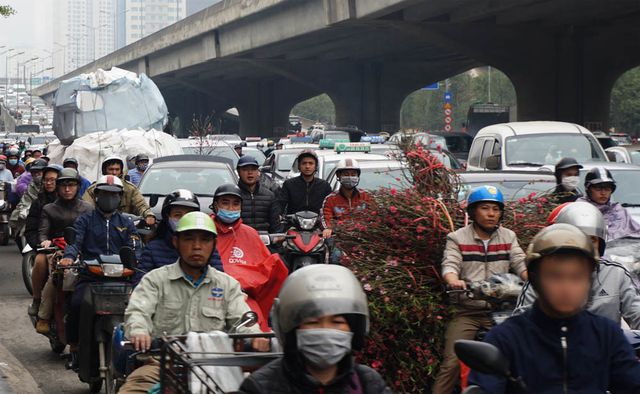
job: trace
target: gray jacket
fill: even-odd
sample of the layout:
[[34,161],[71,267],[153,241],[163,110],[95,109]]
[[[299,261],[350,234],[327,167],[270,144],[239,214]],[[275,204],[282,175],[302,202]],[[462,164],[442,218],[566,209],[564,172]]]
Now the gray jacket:
[[[640,329],[640,290],[635,284],[629,271],[620,264],[601,259],[597,275],[592,288],[592,300],[588,308],[590,312],[610,319],[619,323],[622,317],[629,325],[631,329]],[[520,314],[530,308],[537,297],[537,295],[528,281],[524,286],[513,314]]]

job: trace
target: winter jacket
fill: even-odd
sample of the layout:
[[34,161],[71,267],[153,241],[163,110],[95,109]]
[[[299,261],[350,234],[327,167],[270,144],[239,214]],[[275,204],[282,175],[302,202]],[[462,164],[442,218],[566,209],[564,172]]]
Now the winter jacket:
[[7,161],[6,168],[6,169],[10,171],[13,177],[13,178],[17,178],[25,172],[25,168],[24,165],[19,163],[13,166],[10,166]]
[[130,219],[116,211],[108,220],[99,210],[94,209],[78,217],[74,224],[76,239],[74,243],[66,246],[64,253],[64,257],[74,259],[80,255],[83,260],[91,260],[95,259],[101,255],[118,255],[122,246],[128,246],[134,249],[137,257],[140,258],[140,239],[134,224]]
[[57,197],[56,202],[45,205],[42,210],[38,233],[38,241],[40,243],[46,240],[50,240],[54,238],[63,237],[65,228],[73,226],[76,219],[84,213],[92,211],[93,207],[88,203],[78,199],[67,201]]
[[[173,233],[167,230],[163,237],[156,238],[145,245],[137,268],[147,273],[154,269],[167,265],[175,263],[178,259],[179,255],[172,242]],[[222,263],[216,249],[210,258],[209,265],[220,271],[223,271]],[[139,283],[144,274],[137,271],[135,283]]]
[[605,204],[598,204],[587,197],[581,197],[576,201],[589,202],[598,208],[604,217],[607,225],[607,241],[611,241],[616,239],[628,237],[640,238],[640,223],[636,222],[626,209],[619,203],[610,201]]
[[567,190],[561,185],[557,185],[555,189],[553,194],[556,200],[560,204],[570,202],[575,202],[579,198],[583,196],[577,189],[572,191]]
[[57,197],[57,193],[55,191],[50,193],[46,192],[41,193],[35,201],[30,206],[26,220],[24,235],[28,244],[34,249],[39,248],[38,232],[42,209],[44,206],[55,201]]
[[[620,322],[622,316],[632,329],[640,330],[640,290],[635,284],[629,271],[623,265],[601,259],[591,292],[592,298],[587,308],[591,312],[597,315],[605,317],[615,322]],[[520,314],[529,309],[537,298],[537,294],[528,281],[524,286],[517,303],[514,315]]]
[[319,178],[314,178],[312,182],[306,182],[302,175],[284,181],[279,193],[278,200],[281,206],[282,211],[288,214],[293,214],[300,211],[310,211],[320,214],[324,200],[332,191],[330,186],[327,181]]
[[[544,314],[536,304],[522,315],[513,317],[495,327],[487,334],[485,341],[496,346],[508,360],[513,375],[522,377],[530,393],[560,393],[601,394],[609,390],[614,393],[632,393],[636,394],[640,392],[640,365],[622,331],[617,323],[587,311],[583,311],[572,317],[565,319],[553,319]],[[522,392],[507,386],[505,378],[481,374],[473,371],[468,382],[481,386],[487,394]]]
[[288,270],[277,254],[272,255],[268,249],[261,240],[256,230],[242,223],[242,218],[232,224],[225,224],[213,216],[217,231],[217,242],[216,247],[220,255],[225,272],[240,282],[242,289],[250,297],[247,301],[252,310],[258,314],[261,328],[268,331],[268,317],[274,300],[288,274]]
[[25,172],[17,178],[16,183],[15,190],[16,194],[20,197],[22,197],[26,191],[33,178],[31,173],[29,172]]
[[80,186],[78,194],[79,197],[83,197],[87,189],[91,186],[91,182],[86,178],[82,176],[80,176]]
[[127,174],[129,176],[129,180],[133,185],[138,186],[144,173],[140,173],[137,168],[135,168],[128,171]]
[[10,171],[6,169],[2,169],[4,170],[0,170],[0,181],[5,182],[12,182],[14,181],[14,177],[11,171]]
[[[448,234],[442,265],[442,277],[451,272],[457,274],[460,280],[471,282],[485,280],[495,273],[507,273],[510,269],[519,276],[526,270],[525,259],[525,254],[519,245],[516,234],[512,231],[501,226],[493,232],[486,249],[482,240],[474,230],[473,223]],[[464,307],[474,309],[486,309],[489,305],[484,301],[467,300],[464,296],[460,296],[460,304]]]
[[364,210],[372,203],[372,199],[368,193],[354,188],[352,197],[349,200],[342,192],[342,188],[339,190],[331,193],[324,199],[321,216],[321,224],[324,229],[331,228],[334,226],[334,222],[341,219],[345,216],[349,216],[352,210]]
[[246,184],[241,181],[237,184],[241,190],[242,200],[242,209],[241,216],[243,223],[253,228],[258,231],[263,231],[271,233],[278,233],[283,231],[283,226],[280,222],[281,208],[280,204],[277,202],[275,194],[270,190],[259,183],[256,184],[253,192],[250,192]]
[[[154,216],[151,209],[138,189],[131,182],[123,181],[124,188],[124,192],[118,211],[122,213],[128,213],[130,214],[144,217],[149,216]],[[88,188],[83,196],[83,200],[95,205],[95,190],[96,184],[94,183]]]
[[[347,357],[338,364],[338,373],[336,378],[326,386],[323,385],[306,372],[304,361],[297,357],[288,354],[281,358],[273,361],[248,376],[241,385],[239,391],[244,394],[347,394],[360,392],[364,394],[388,394],[392,392],[378,373],[369,367],[357,364],[353,361],[351,357]],[[360,391],[356,391],[359,382]]]

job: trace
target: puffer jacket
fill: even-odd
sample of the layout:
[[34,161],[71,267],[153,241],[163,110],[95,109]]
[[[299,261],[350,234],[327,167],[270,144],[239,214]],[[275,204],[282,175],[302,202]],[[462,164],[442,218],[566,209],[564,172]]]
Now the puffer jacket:
[[[138,189],[130,181],[123,180],[124,191],[118,211],[122,213],[128,213],[130,214],[144,217],[149,216],[154,216],[151,209]],[[96,183],[93,183],[86,191],[82,197],[84,201],[91,203],[93,206],[95,203],[95,191]]]
[[312,182],[306,182],[302,175],[286,180],[283,184],[280,190],[278,198],[282,211],[288,214],[293,214],[300,211],[311,211],[320,214],[324,200],[332,191],[330,186],[327,181],[319,178],[314,178]]
[[271,233],[278,233],[283,231],[283,226],[280,222],[281,207],[276,200],[275,194],[267,188],[257,183],[253,192],[250,192],[247,185],[241,181],[237,184],[241,190],[242,200],[242,207],[241,216],[243,223],[253,228],[258,231],[263,231]]
[[37,199],[43,188],[41,183],[37,184],[34,182],[32,182],[28,185],[27,190],[20,200],[13,212],[12,212],[9,223],[13,229],[19,229],[26,219],[29,212],[29,208],[34,200]]
[[22,197],[26,191],[33,178],[31,173],[29,172],[25,172],[16,179],[15,193],[20,197]]
[[[242,384],[239,391],[245,394],[287,394],[291,393],[310,394],[345,394],[361,392],[363,394],[387,394],[392,392],[378,373],[370,367],[357,364],[349,356],[342,360],[338,366],[338,375],[332,382],[325,386],[308,374],[304,368],[304,361],[298,357],[286,355],[285,357],[273,361],[247,377]],[[360,391],[356,390],[359,382]]]
[[[166,231],[163,237],[156,238],[145,245],[138,267],[138,269],[147,273],[154,269],[167,265],[175,263],[179,257],[178,252],[173,245],[172,240],[173,233]],[[214,249],[214,251],[209,261],[209,265],[222,272],[224,271],[218,251]],[[136,270],[135,284],[139,283],[144,274]]]
[[57,193],[55,192],[43,192],[38,197],[31,205],[26,219],[25,230],[24,234],[27,242],[34,250],[39,246],[38,234],[40,219],[43,207],[48,204],[53,203],[57,197]]
[[57,197],[56,202],[45,205],[42,210],[38,233],[38,243],[60,237],[64,236],[64,229],[73,225],[76,219],[83,214],[93,210],[93,205],[79,199],[75,199],[67,201]]

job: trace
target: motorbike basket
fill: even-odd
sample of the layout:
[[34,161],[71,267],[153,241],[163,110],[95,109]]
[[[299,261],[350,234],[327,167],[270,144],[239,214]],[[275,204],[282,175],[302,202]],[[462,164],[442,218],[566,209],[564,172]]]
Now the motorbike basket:
[[132,289],[132,286],[127,283],[92,283],[90,286],[92,301],[95,314],[101,315],[124,314]]

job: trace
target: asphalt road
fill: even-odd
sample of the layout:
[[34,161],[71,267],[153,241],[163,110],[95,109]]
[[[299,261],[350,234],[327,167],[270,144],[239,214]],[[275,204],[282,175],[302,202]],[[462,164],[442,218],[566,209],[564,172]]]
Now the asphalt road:
[[88,393],[88,386],[80,381],[75,373],[64,368],[65,360],[50,350],[48,340],[43,336],[36,333],[27,314],[27,308],[31,301],[31,297],[24,286],[21,273],[21,257],[14,243],[7,246],[0,246],[0,343],[14,355],[33,377],[44,393]]

